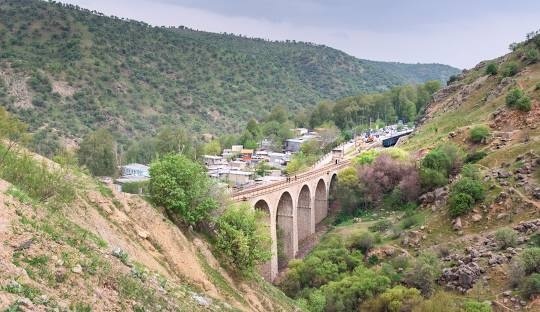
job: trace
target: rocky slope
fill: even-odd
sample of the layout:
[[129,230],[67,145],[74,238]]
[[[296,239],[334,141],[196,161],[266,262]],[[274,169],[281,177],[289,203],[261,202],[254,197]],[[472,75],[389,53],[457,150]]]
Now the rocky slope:
[[24,190],[20,190],[4,180],[0,181],[0,310],[19,311],[143,311],[291,311],[295,309],[290,300],[272,286],[257,280],[246,281],[230,275],[222,268],[204,239],[189,231],[184,232],[166,218],[162,212],[152,207],[140,197],[117,193],[81,174],[76,174],[77,196],[71,203],[54,208],[48,203],[29,199]]

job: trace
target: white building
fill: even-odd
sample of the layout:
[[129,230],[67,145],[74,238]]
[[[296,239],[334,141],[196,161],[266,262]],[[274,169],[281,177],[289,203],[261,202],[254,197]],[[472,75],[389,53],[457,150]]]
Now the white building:
[[150,177],[149,171],[149,167],[145,165],[134,163],[133,163],[121,167],[122,176],[127,177]]

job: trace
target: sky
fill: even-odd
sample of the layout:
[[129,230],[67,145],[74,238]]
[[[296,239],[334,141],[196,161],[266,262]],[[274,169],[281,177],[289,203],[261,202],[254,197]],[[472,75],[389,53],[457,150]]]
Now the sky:
[[479,62],[506,54],[510,43],[524,40],[526,33],[540,29],[540,1],[536,0],[393,0],[199,0],[64,0],[62,1],[107,14],[143,21],[157,26],[185,26],[200,30],[220,33],[224,32],[275,40],[296,40],[323,44],[343,51],[358,58],[382,61],[393,61],[411,63],[440,63],[462,68],[472,68]]

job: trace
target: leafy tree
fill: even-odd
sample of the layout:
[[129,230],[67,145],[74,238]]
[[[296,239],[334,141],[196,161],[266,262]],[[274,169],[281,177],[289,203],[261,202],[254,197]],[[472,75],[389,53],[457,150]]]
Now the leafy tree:
[[185,155],[191,159],[196,159],[196,145],[190,133],[186,129],[178,127],[165,127],[160,130],[156,137],[155,147],[159,156],[163,156],[172,153],[179,153]]
[[215,139],[208,142],[203,146],[203,153],[206,155],[220,155],[222,150],[219,140],[215,140]]
[[277,105],[272,108],[272,109],[267,119],[267,123],[269,121],[275,121],[281,124],[286,123],[289,118],[289,114],[285,106],[281,105]]
[[498,72],[498,67],[496,63],[489,63],[486,68],[486,74],[489,75],[496,75]]
[[6,140],[7,142],[6,148],[4,152],[0,154],[0,166],[2,166],[7,156],[17,145],[26,143],[29,138],[27,131],[27,125],[24,123],[13,117],[2,107],[0,107],[0,140]]
[[95,176],[111,176],[115,174],[117,169],[116,148],[116,143],[110,132],[107,130],[102,128],[90,133],[84,137],[80,145],[80,147],[77,153],[79,165],[84,166]]
[[266,225],[264,219],[264,213],[260,211],[251,209],[248,205],[231,206],[218,218],[217,223],[216,246],[221,253],[225,256],[234,268],[242,272],[253,272],[256,266],[270,259],[271,255],[270,250],[271,239]]
[[145,137],[132,143],[128,148],[125,154],[125,161],[128,163],[136,163],[149,164],[158,157],[157,146],[157,141],[155,138]]
[[184,223],[195,225],[208,218],[210,212],[217,207],[217,203],[212,197],[210,193],[211,182],[203,168],[198,164],[184,155],[178,154],[174,155],[170,154],[152,163],[150,169],[150,194],[152,199],[156,204],[164,207],[169,211],[179,216]]
[[350,167],[343,170],[338,173],[338,188],[337,195],[341,208],[341,210],[348,214],[350,214],[359,207],[361,197],[359,185],[359,179],[357,173],[355,169]]
[[475,143],[479,143],[484,142],[488,138],[490,134],[490,129],[485,126],[476,126],[470,130],[470,140]]

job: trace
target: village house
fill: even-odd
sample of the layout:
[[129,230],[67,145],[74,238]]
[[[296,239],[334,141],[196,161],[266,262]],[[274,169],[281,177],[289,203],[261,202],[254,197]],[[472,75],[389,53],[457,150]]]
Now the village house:
[[149,171],[149,167],[145,165],[141,164],[134,163],[126,165],[125,165],[121,167],[121,172],[123,177],[150,177]]

